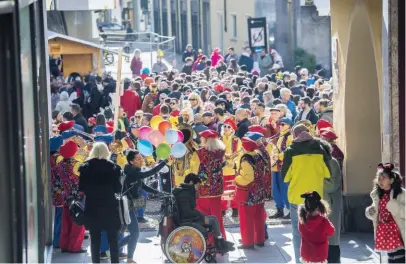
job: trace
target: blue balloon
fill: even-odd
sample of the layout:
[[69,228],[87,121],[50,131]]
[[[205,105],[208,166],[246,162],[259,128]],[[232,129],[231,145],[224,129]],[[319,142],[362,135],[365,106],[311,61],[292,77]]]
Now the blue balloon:
[[187,150],[186,146],[182,143],[180,142],[174,143],[171,149],[171,154],[176,158],[181,158],[185,155]]
[[168,129],[165,134],[165,138],[169,144],[173,144],[177,142],[178,140],[178,135],[177,131],[172,129]]
[[148,141],[144,140],[139,140],[137,144],[137,148],[141,155],[145,156],[149,156],[153,154],[153,148],[152,144]]

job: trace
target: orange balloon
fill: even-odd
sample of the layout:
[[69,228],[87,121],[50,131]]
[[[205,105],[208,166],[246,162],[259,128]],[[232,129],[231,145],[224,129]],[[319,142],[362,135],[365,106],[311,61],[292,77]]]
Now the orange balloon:
[[161,121],[158,126],[158,130],[162,133],[161,134],[165,136],[165,134],[167,130],[172,128],[172,124],[169,121],[165,120],[163,121]]

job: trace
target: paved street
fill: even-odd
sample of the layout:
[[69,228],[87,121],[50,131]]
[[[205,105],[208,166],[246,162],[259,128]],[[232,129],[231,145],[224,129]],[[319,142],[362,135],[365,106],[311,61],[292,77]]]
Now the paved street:
[[[293,263],[293,252],[291,229],[291,225],[275,225],[268,228],[270,239],[266,241],[266,246],[260,249],[258,248],[253,251],[243,250],[237,250],[226,255],[217,257],[218,263]],[[342,263],[379,263],[379,256],[373,250],[373,234],[360,234],[350,233],[341,235],[341,256]],[[148,231],[150,232],[141,232],[135,255],[135,260],[139,263],[165,263],[166,258],[162,254],[159,243],[159,239],[156,235],[156,232]],[[84,254],[72,254],[62,253],[58,250],[53,253],[53,263],[91,263],[89,239],[84,242],[88,252]],[[227,231],[228,240],[232,241],[237,244],[240,238],[240,233],[238,228],[228,228]]]

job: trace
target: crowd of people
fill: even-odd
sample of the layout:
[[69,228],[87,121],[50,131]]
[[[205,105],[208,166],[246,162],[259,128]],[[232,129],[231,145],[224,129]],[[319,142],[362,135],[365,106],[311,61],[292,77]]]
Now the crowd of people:
[[[188,45],[183,55],[184,65],[180,72],[157,65],[151,69],[144,68],[137,50],[131,64],[133,79],[124,79],[124,89],[119,106],[114,107],[111,99],[115,91],[115,81],[110,75],[67,78],[54,77],[51,81],[54,134],[50,141],[53,203],[56,208],[54,238],[54,247],[61,248],[62,252],[81,252],[86,227],[90,232],[92,260],[96,263],[106,256],[105,252],[110,248],[112,262],[118,262],[120,257],[127,257],[129,262],[134,262],[134,253],[139,233],[140,207],[134,206],[130,209],[131,223],[127,228],[131,236],[124,237],[120,226],[115,197],[125,186],[136,186],[130,191],[133,201],[145,196],[147,191],[155,194],[174,193],[182,220],[208,223],[213,226],[221,248],[225,251],[234,250],[234,245],[226,241],[223,217],[229,209],[232,217],[239,218],[242,241],[238,248],[249,250],[264,246],[268,237],[266,219],[291,219],[295,262],[340,263],[340,244],[343,153],[336,143],[337,136],[333,127],[333,88],[325,70],[319,65],[313,73],[298,65],[293,72],[285,71],[281,56],[274,50],[264,51],[256,58],[260,69],[255,69],[250,50],[244,49],[239,57],[231,46],[224,57],[219,49],[214,49],[210,58]],[[404,262],[404,190],[400,186],[401,179],[392,164],[379,164],[377,172],[376,185],[372,193],[373,205],[367,209],[367,216],[374,222],[377,251],[388,253],[390,262]],[[151,120],[156,116],[160,116],[174,127],[190,133],[184,143],[188,150],[183,157],[160,160],[155,155],[143,156],[136,148],[141,128],[151,126]],[[84,226],[77,225],[69,212],[70,201],[86,197]],[[158,191],[147,186],[143,180],[157,173],[161,175]],[[270,199],[275,200],[275,214],[267,215],[263,204]],[[118,126],[114,127],[113,111],[119,111]],[[124,244],[128,244],[127,254],[119,253]],[[231,193],[234,199],[221,199]],[[127,177],[120,182],[122,171]],[[290,211],[285,216],[284,209]]]

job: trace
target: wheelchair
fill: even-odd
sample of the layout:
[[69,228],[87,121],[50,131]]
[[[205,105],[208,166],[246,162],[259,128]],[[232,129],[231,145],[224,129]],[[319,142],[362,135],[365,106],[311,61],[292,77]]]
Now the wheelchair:
[[201,263],[203,260],[208,263],[216,263],[216,254],[220,253],[216,247],[215,240],[214,241],[215,236],[212,231],[210,225],[201,224],[189,222],[179,223],[179,215],[176,204],[176,199],[171,195],[163,198],[163,202],[161,206],[161,213],[162,213],[159,225],[159,232],[158,234],[161,238],[161,248],[168,260],[172,263]]

